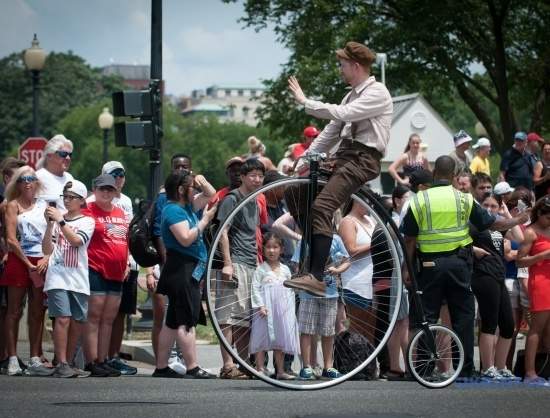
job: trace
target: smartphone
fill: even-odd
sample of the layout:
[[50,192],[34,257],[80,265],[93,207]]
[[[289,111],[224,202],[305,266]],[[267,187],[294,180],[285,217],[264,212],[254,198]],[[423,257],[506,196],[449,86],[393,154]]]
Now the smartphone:
[[209,202],[207,206],[207,209],[209,209],[216,205],[219,201],[219,198],[216,198],[216,199]]
[[56,208],[56,206],[57,206],[55,201],[50,201],[49,203],[48,201],[48,206]]
[[519,213],[520,213],[524,212],[527,208],[527,206],[524,201],[520,199],[519,201],[518,199],[517,209]]

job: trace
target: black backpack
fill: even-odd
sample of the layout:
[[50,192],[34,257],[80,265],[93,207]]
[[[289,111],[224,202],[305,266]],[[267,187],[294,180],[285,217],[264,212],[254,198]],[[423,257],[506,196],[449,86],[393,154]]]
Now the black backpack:
[[[336,336],[334,343],[334,366],[340,373],[345,374],[349,373],[361,364],[366,358],[370,356],[374,349],[372,345],[365,336],[354,332],[344,331]],[[365,368],[353,376],[350,380],[375,380],[377,377],[377,362],[374,358]]]
[[143,267],[151,267],[161,263],[161,258],[153,242],[152,228],[153,226],[154,212],[156,201],[152,203],[148,201],[142,200],[139,204],[136,212],[129,226],[129,248],[130,252],[137,264]]

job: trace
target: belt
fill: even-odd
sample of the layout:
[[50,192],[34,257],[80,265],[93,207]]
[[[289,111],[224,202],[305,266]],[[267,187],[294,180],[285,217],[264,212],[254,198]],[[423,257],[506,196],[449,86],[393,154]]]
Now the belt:
[[363,151],[374,155],[376,158],[381,159],[382,155],[376,148],[366,145],[356,140],[351,139],[347,138],[342,138],[340,144],[339,149],[343,148],[352,149]]

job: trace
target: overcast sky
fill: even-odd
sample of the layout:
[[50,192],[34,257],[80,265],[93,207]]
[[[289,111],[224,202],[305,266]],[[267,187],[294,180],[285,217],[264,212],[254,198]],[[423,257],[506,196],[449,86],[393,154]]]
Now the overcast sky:
[[[267,30],[257,33],[251,29],[243,29],[243,24],[236,21],[243,16],[243,4],[226,4],[219,0],[163,0],[163,77],[166,81],[167,92],[171,94],[187,94],[194,89],[203,89],[214,84],[231,84],[259,86],[262,79],[272,78],[280,72],[280,65],[287,61],[288,51],[276,42],[274,32]],[[150,64],[150,16],[151,0],[0,0],[0,57],[30,47],[33,33],[37,33],[41,46],[48,51],[64,52],[71,50],[95,67],[116,63],[129,64]]]

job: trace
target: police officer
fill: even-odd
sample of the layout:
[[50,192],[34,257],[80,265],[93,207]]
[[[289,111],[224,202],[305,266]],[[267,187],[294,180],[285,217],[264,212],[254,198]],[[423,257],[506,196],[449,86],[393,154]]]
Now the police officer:
[[[452,184],[455,168],[455,161],[450,156],[441,156],[435,161],[433,187],[414,195],[411,199],[409,209],[402,224],[407,254],[412,259],[418,255],[421,269],[418,279],[418,286],[422,293],[422,302],[427,321],[432,324],[438,322],[442,298],[447,300],[451,318],[452,327],[463,343],[465,354],[465,360],[461,377],[471,377],[474,369],[473,359],[474,347],[474,297],[470,286],[473,262],[472,247],[472,239],[469,233],[469,222],[481,231],[489,228],[495,230],[504,230],[528,221],[528,213],[510,219],[496,218],[476,203],[471,194],[465,194],[453,188]],[[405,270],[404,275],[405,282],[411,282]]]

